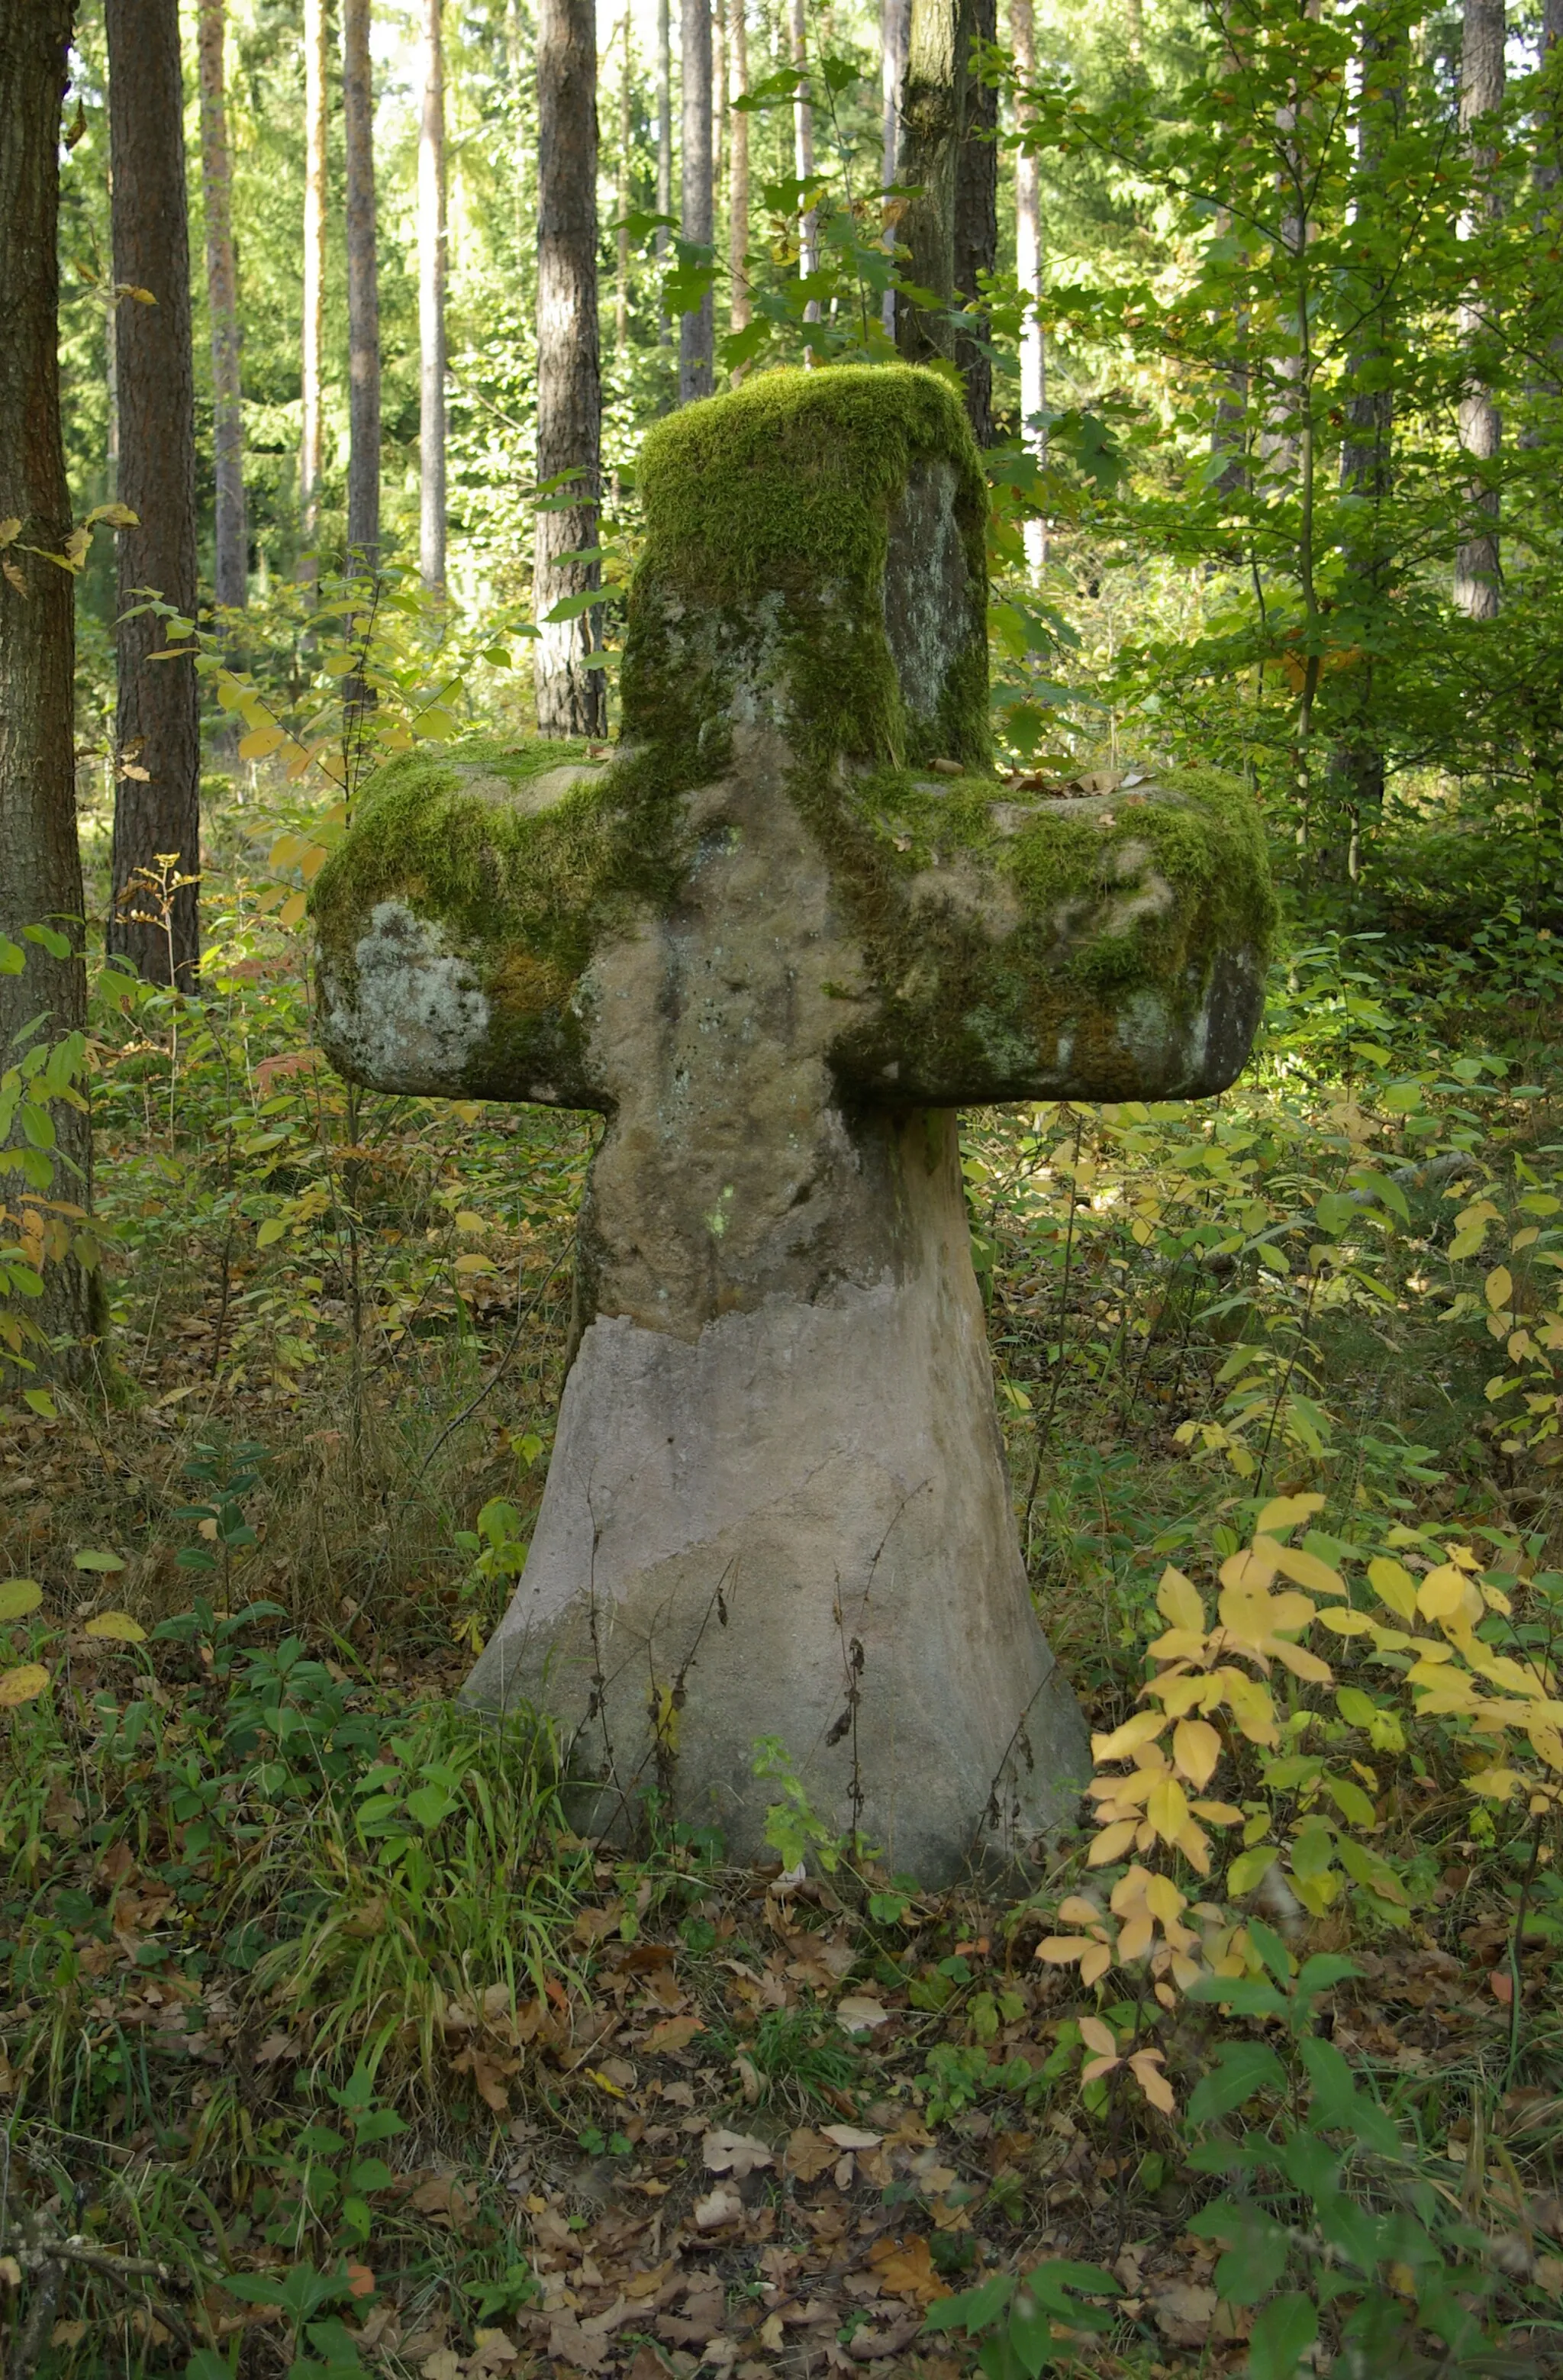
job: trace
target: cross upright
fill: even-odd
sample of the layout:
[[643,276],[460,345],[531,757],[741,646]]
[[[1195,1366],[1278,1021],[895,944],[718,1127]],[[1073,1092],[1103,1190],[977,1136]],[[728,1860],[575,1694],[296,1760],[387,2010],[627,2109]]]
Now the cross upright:
[[326,1050],[345,1075],[382,1089],[595,1109],[607,1119],[578,1223],[574,1344],[547,1484],[522,1580],[465,1691],[479,1706],[548,1709],[561,1725],[588,1824],[625,1825],[650,1786],[685,1819],[719,1822],[734,1853],[757,1852],[775,1788],[754,1775],[757,1740],[780,1737],[818,1812],[931,1884],[981,1852],[1020,1851],[1061,1815],[1090,1768],[1084,1727],[1035,1616],[1021,1557],[968,1233],[955,1110],[985,1102],[1193,1099],[1233,1081],[1254,1033],[1274,906],[1259,824],[1244,789],[1207,771],[1121,772],[1109,790],[1070,792],[995,775],[988,717],[985,482],[959,401],[939,376],[912,367],[846,368],[769,374],[672,416],[647,438],[639,473],[647,538],[632,588],[617,749],[597,761],[579,744],[479,742],[399,759],[376,779],[314,893]]

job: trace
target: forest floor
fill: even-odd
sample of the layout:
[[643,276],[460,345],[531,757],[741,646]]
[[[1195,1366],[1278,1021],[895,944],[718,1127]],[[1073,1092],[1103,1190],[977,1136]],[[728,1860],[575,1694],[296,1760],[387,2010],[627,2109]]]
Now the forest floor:
[[[1035,1955],[1087,1876],[1088,1829],[1011,1892],[940,1892],[851,1860],[783,1892],[781,1864],[733,1870],[714,1833],[647,1817],[634,1850],[581,1840],[568,1825],[539,1742],[463,1718],[450,1697],[510,1591],[541,1489],[568,1318],[570,1232],[591,1138],[583,1120],[349,1095],[316,1060],[295,945],[254,911],[240,825],[207,894],[212,942],[201,1003],[100,980],[94,1097],[113,1332],[82,1386],[0,1407],[0,1568],[43,1597],[9,1628],[13,1659],[51,1672],[0,1735],[0,2086],[8,2114],[0,2210],[15,2371],[462,2374],[878,2372],[952,2380],[980,2345],[991,2380],[1070,2360],[1098,2374],[1292,2374],[1253,2332],[1268,2287],[1235,2281],[1186,2107],[1216,2058],[1278,2035],[1273,2020],[1103,1984]],[[1558,970],[1533,936],[1463,978],[1436,953],[1420,978],[1356,951],[1277,988],[1264,1068],[1215,1111],[1019,1111],[972,1123],[966,1140],[974,1231],[1028,1560],[1050,1636],[1099,1730],[1133,1711],[1169,1560],[1198,1578],[1242,1543],[1265,1495],[1316,1490],[1327,1558],[1468,1541],[1544,1617],[1562,1588],[1557,1469],[1492,1396],[1494,1258],[1557,1174]],[[1363,2168],[1362,2203],[1410,2206],[1510,2354],[1539,2374],[1563,2361],[1563,2011],[1550,1976],[1563,1925],[1550,1847],[1465,1791],[1460,1744],[1354,1736],[1322,1706],[1297,1726],[1342,1741],[1372,1785],[1373,1889],[1332,1869],[1307,1909],[1273,1902],[1281,1965],[1344,1953],[1325,2030],[1400,2140],[1399,2179]],[[1111,2037],[1152,2023],[1175,2107],[1080,2072],[1104,2016]],[[1423,2363],[1351,2361],[1320,2284],[1324,2341],[1301,2368],[1383,2373],[1496,2368],[1419,2333]],[[1024,2338],[975,2286],[1040,2266],[1055,2275],[1053,2319]],[[1287,2137],[1288,2102],[1260,2092],[1232,2134]],[[1546,1275],[1505,1292],[1542,1335]],[[1417,2301],[1415,2274],[1388,2259],[1387,2290]],[[1328,2266],[1304,2211],[1291,2246]],[[1544,1212],[1523,1263],[1557,1238]]]

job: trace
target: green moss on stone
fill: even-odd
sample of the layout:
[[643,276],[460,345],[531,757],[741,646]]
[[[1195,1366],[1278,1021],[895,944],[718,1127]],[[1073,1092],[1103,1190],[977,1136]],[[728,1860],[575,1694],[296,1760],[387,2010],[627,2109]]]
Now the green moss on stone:
[[[648,537],[639,566],[622,682],[625,739],[672,747],[677,771],[695,783],[721,764],[734,703],[770,710],[804,761],[891,763],[946,755],[980,766],[990,757],[986,649],[986,492],[976,451],[961,404],[943,379],[913,367],[848,367],[759,374],[735,391],[678,411],[648,434],[638,471]],[[883,589],[892,514],[919,467],[953,474],[955,517],[965,565],[963,638],[933,720],[917,720],[905,705],[886,625]]]
[[528,808],[527,789],[553,771],[588,762],[584,742],[539,738],[518,745],[477,737],[402,755],[374,775],[363,796],[349,833],[316,880],[310,902],[322,964],[350,983],[357,942],[379,904],[394,903],[438,925],[450,946],[468,958],[491,1012],[489,1039],[473,1060],[473,1083],[509,1074],[576,1080],[583,1052],[574,994],[599,942],[640,909],[666,907],[687,870],[678,806],[663,790],[651,756],[628,753],[598,767],[594,778]]

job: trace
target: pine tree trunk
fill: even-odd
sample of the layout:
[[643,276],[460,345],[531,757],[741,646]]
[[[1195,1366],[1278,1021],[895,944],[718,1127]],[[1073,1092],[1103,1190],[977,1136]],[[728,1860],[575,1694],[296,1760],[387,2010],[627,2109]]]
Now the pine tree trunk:
[[377,567],[380,542],[381,380],[372,82],[369,36],[370,0],[342,0],[344,120],[345,154],[349,354],[349,457],[347,522],[347,565],[352,572],[371,572]]
[[710,0],[712,56],[712,159],[713,225],[719,207],[723,180],[725,140],[729,104],[725,0]]
[[321,463],[322,394],[321,374],[324,316],[328,43],[325,0],[304,0],[306,145],[303,225],[301,358],[301,427],[299,462],[300,529],[304,549],[297,575],[308,585],[319,577],[319,484]]
[[[1497,157],[1490,136],[1478,146],[1472,138],[1474,126],[1501,108],[1505,88],[1506,13],[1504,0],[1464,0],[1460,117],[1478,166],[1490,166]],[[1473,532],[1460,543],[1454,575],[1454,601],[1472,619],[1496,618],[1499,608],[1501,568],[1498,522],[1500,500],[1497,490],[1476,479],[1470,489]],[[1501,450],[1501,418],[1488,388],[1472,379],[1459,407],[1459,433],[1462,449],[1478,462],[1495,462]],[[1483,326],[1482,306],[1474,295],[1460,309],[1460,329],[1468,342],[1479,336]],[[1472,232],[1481,219],[1496,212],[1496,200],[1483,199],[1463,228]]]
[[[82,946],[83,895],[76,831],[73,744],[74,589],[70,576],[49,560],[7,550],[0,597],[0,932],[15,942],[26,926],[50,923],[69,935],[72,954],[58,961],[30,942],[21,974],[0,974],[0,1071],[15,1061],[14,1036],[44,1011],[44,1038],[52,1041],[86,1026],[86,987]],[[0,516],[20,522],[19,540],[58,553],[71,531],[71,511],[62,449],[58,367],[58,136],[72,15],[71,0],[29,0],[0,14],[0,286],[6,293],[6,337],[0,341]],[[79,1374],[89,1358],[82,1342],[96,1326],[89,1275],[67,1249],[42,1267],[42,1296],[17,1301],[36,1330],[63,1342],[51,1367],[67,1378]],[[84,1209],[91,1200],[91,1118],[58,1101],[53,1107],[58,1144],[51,1196]],[[0,1172],[0,1239],[31,1244],[69,1219],[45,1216],[27,1194],[21,1174]],[[35,1341],[27,1360],[42,1359]]]
[[446,504],[445,310],[447,262],[446,185],[442,0],[423,0],[422,82],[418,172],[420,400],[420,573],[426,589],[443,589],[446,554]]
[[248,593],[248,541],[244,480],[239,321],[236,272],[232,224],[232,179],[225,110],[225,0],[200,0],[199,43],[202,177],[212,380],[215,497],[214,591],[218,606],[243,608]]
[[[732,115],[730,138],[731,167],[729,223],[731,289],[731,326],[735,332],[748,326],[752,314],[748,268],[750,195],[749,115],[734,108]],[[745,0],[729,0],[729,47],[732,96],[734,101],[746,95],[749,89]]]
[[[881,0],[881,186],[886,191],[897,183],[900,148],[900,104],[902,86],[905,72],[911,0]],[[882,322],[887,337],[894,338],[896,323],[896,300],[894,289],[887,289],[882,299]]]
[[541,487],[572,470],[581,475],[555,492],[576,497],[563,510],[539,510],[535,516],[535,604],[541,635],[535,662],[539,730],[551,735],[600,735],[604,724],[603,673],[584,666],[592,646],[590,609],[567,621],[550,623],[546,615],[562,599],[593,590],[600,584],[598,563],[561,562],[557,557],[598,545],[600,412],[597,274],[597,202],[596,49],[593,0],[540,0],[537,37],[539,193],[538,250],[537,478]]
[[[671,0],[658,0],[657,70],[658,145],[656,212],[665,219],[672,214],[672,168]],[[665,266],[669,253],[669,234],[665,221],[656,231],[654,247],[660,274]],[[664,346],[671,345],[671,323],[665,310],[660,316],[660,341]]]
[[[1042,267],[1039,160],[1021,150],[1015,156],[1016,273],[1019,290],[1035,302],[1041,298]],[[1046,404],[1046,357],[1043,327],[1036,311],[1028,312],[1022,331],[1019,351],[1022,433],[1024,443],[1045,465],[1048,454],[1048,432],[1036,420]],[[1011,35],[1017,70],[1023,80],[1034,78],[1036,69],[1034,0],[1011,0]],[[1045,568],[1047,560],[1047,522],[1040,516],[1026,519],[1024,534],[1028,564],[1035,574]]]
[[[709,0],[681,0],[681,230],[685,242],[709,248],[713,236],[711,152],[711,34]],[[710,395],[713,386],[714,298],[709,288],[697,310],[680,316],[679,398],[682,405]]]
[[979,447],[992,443],[992,368],[987,350],[989,324],[981,294],[981,275],[993,273],[997,264],[997,90],[969,71],[973,39],[991,44],[997,39],[996,0],[966,0],[962,11],[963,62],[965,69],[962,137],[957,163],[953,249],[955,295],[971,312],[972,329],[956,333],[954,358],[965,386],[967,413]]
[[[188,619],[195,616],[198,595],[190,284],[178,0],[105,0],[109,79],[114,273],[115,282],[150,292],[155,303],[121,300],[118,317],[119,498],[139,518],[118,537],[117,592],[120,614],[139,607],[150,586]],[[143,610],[117,626],[116,775],[108,950],[129,959],[144,978],[194,990],[199,972],[200,748],[198,686],[191,662],[150,660],[167,646],[170,632],[154,615]],[[169,858],[189,881],[176,892],[165,915],[145,880]]]
[[902,220],[899,237],[909,251],[904,275],[937,299],[932,309],[904,301],[897,307],[896,341],[904,359],[923,363],[942,356],[957,364],[965,383],[969,419],[981,443],[991,435],[991,370],[974,339],[958,333],[946,318],[952,304],[976,298],[978,268],[991,269],[996,257],[996,147],[980,135],[995,122],[996,94],[976,84],[970,71],[973,38],[993,39],[995,0],[912,0],[906,70],[903,84],[901,182],[919,188]]

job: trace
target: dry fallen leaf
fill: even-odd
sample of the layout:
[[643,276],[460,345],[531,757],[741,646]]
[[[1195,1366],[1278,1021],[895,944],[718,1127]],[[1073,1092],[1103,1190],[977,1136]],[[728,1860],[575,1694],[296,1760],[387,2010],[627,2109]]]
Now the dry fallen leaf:
[[431,2175],[412,2192],[409,2203],[414,2209],[444,2222],[454,2230],[470,2223],[476,2212],[476,2202],[470,2187],[453,2175]]
[[870,2252],[870,2266],[884,2294],[911,2300],[925,2306],[951,2294],[951,2289],[934,2270],[927,2238],[919,2234],[906,2240],[880,2240]]
[[1182,2347],[1196,2347],[1206,2343],[1218,2304],[1217,2293],[1212,2288],[1188,2283],[1173,2283],[1158,2290],[1149,2302],[1156,2324],[1171,2345]]
[[790,2138],[784,2159],[785,2171],[797,2180],[806,2184],[813,2182],[835,2163],[838,2153],[834,2145],[811,2129],[802,2128],[794,2131]]
[[706,2133],[702,2142],[702,2158],[708,2170],[717,2173],[731,2173],[740,2180],[753,2171],[770,2167],[774,2162],[773,2153],[765,2143],[754,2137],[722,2129],[715,2129]]
[[713,2229],[741,2218],[744,2210],[742,2198],[736,2189],[729,2183],[720,2182],[707,2196],[697,2200],[693,2211],[697,2227],[703,2230]]
[[835,2011],[838,2021],[850,2034],[874,2030],[889,2021],[889,2012],[878,2000],[866,1996],[853,1995],[843,1998],[838,2004]]
[[823,2138],[834,2143],[838,2149],[845,2151],[869,2150],[880,2145],[882,2134],[846,2124],[837,2124],[820,2127]]
[[684,2050],[706,2027],[699,2019],[687,2015],[671,2017],[654,2025],[640,2047],[648,2054],[672,2054]]

